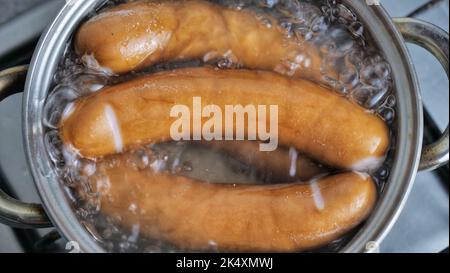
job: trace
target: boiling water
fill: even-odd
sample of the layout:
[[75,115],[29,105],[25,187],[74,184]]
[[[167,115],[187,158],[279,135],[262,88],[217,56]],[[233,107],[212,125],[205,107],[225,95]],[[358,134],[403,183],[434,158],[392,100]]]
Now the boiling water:
[[[305,40],[319,49],[322,57],[321,78],[315,80],[378,115],[394,129],[396,99],[392,92],[392,83],[390,67],[371,40],[362,22],[346,7],[333,1],[262,0],[219,0],[214,2],[237,9],[250,9],[257,12],[262,24],[271,24],[269,20],[265,20],[267,13],[279,20],[277,26],[288,36]],[[55,87],[47,99],[43,123],[48,130],[45,139],[49,158],[54,164],[55,170],[69,190],[69,194],[80,220],[91,234],[107,251],[124,252],[145,251],[143,252],[181,251],[164,241],[141,237],[138,224],[127,230],[122,229],[118,224],[120,216],[104,216],[99,213],[101,196],[90,187],[93,181],[98,185],[106,185],[102,176],[97,173],[95,161],[81,158],[68,147],[64,147],[59,137],[58,126],[59,122],[70,114],[75,100],[81,97],[97,91],[107,85],[116,84],[146,73],[186,66],[200,66],[204,63],[195,60],[183,63],[155,65],[141,72],[135,72],[121,76],[112,76],[94,70],[88,67],[82,58],[77,58],[70,44],[55,76]],[[184,142],[144,146],[140,149],[127,152],[129,166],[140,169],[151,168],[156,171],[162,171],[203,180],[209,182],[232,183],[278,183],[271,175],[221,153]],[[391,156],[388,157],[383,166],[371,174],[381,193],[388,178],[391,164]],[[338,250],[351,238],[351,234],[343,238],[318,251],[334,251]],[[293,64],[281,62],[275,71],[288,76],[293,74]],[[232,68],[236,66],[230,58],[224,58],[212,63],[220,68]],[[292,148],[287,150],[293,162],[299,154]],[[111,1],[106,4],[106,8],[126,1]],[[290,167],[291,175],[297,171]],[[115,165],[114,160],[110,160],[108,164]],[[396,142],[393,134],[392,143]],[[214,251],[213,244],[210,250]],[[131,204],[130,209],[135,209]]]

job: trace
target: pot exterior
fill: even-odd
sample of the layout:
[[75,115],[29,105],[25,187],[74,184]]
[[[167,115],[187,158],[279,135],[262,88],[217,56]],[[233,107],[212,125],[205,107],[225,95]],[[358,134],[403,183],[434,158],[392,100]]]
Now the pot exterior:
[[404,40],[392,20],[383,8],[378,5],[367,6],[363,1],[346,0],[345,3],[353,8],[355,13],[361,18],[380,49],[384,54],[391,67],[394,81],[394,91],[397,98],[397,119],[395,128],[396,142],[394,148],[394,164],[388,181],[375,210],[362,228],[347,246],[342,249],[343,252],[368,252],[377,251],[377,248],[393,226],[404,206],[411,189],[418,170],[421,155],[423,130],[423,115],[422,100],[419,90],[419,86],[416,74]]
[[[417,172],[422,144],[423,125],[422,114],[422,103],[415,73],[403,39],[390,18],[381,6],[369,6],[363,1],[344,0],[346,6],[352,7],[353,11],[362,19],[392,68],[396,96],[398,100],[397,111],[396,142],[394,163],[389,180],[375,210],[369,219],[354,238],[342,251],[347,252],[365,252],[373,250],[373,246],[381,242],[396,220],[406,200]],[[69,0],[53,22],[42,36],[34,55],[28,74],[23,105],[23,132],[28,162],[39,193],[46,211],[52,222],[66,239],[78,243],[82,252],[105,252],[79,222],[71,206],[64,188],[58,177],[54,172],[50,161],[47,157],[44,144],[44,128],[42,124],[43,108],[48,93],[51,89],[53,77],[59,62],[73,33],[81,21],[92,11],[102,6],[107,1],[103,0],[87,0],[83,1]]]

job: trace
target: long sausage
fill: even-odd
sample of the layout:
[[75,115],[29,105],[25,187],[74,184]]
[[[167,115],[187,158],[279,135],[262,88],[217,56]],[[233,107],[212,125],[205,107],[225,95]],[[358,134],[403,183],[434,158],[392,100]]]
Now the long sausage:
[[284,252],[308,250],[322,246],[338,238],[365,220],[372,210],[377,199],[377,190],[370,176],[359,173],[345,173],[311,181],[309,184],[253,185],[212,184],[177,176],[173,176],[162,173],[156,173],[150,169],[140,171],[127,166],[124,158],[114,156],[116,164],[113,168],[108,164],[98,164],[98,172],[107,178],[108,183],[91,184],[92,188],[101,193],[101,212],[113,218],[120,217],[119,224],[129,229],[137,227],[143,236],[156,239],[162,239],[181,249],[188,250],[197,250]]
[[195,96],[201,97],[205,103],[218,105],[223,110],[225,105],[278,105],[278,141],[286,147],[292,146],[301,152],[317,161],[333,167],[365,171],[382,161],[389,146],[389,131],[387,125],[377,116],[369,113],[357,105],[313,83],[303,80],[286,78],[275,73],[241,70],[218,70],[207,68],[187,68],[148,75],[115,86],[109,87],[77,101],[70,113],[61,123],[61,135],[65,143],[73,146],[84,156],[93,158],[119,152],[143,144],[170,141],[170,129],[175,120],[169,116],[174,105],[186,105],[192,111],[192,101]]
[[263,21],[253,11],[232,9],[201,0],[189,0],[187,1],[136,1],[116,6],[103,12],[84,23],[76,34],[74,42],[76,51],[81,56],[93,56],[100,66],[114,73],[125,73],[138,70],[159,63],[197,59],[202,59],[206,61],[220,57],[227,57],[246,68],[255,69],[275,70],[284,73],[310,79],[317,79],[321,76],[320,69],[321,61],[318,50],[300,38],[290,37],[278,27],[276,19],[267,15]]

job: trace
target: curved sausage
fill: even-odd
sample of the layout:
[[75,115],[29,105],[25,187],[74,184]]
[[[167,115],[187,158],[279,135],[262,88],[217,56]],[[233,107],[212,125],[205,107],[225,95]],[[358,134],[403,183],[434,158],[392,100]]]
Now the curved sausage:
[[120,216],[119,224],[129,229],[138,226],[141,234],[149,238],[162,239],[182,249],[193,250],[245,251],[282,252],[308,250],[322,246],[338,238],[365,220],[373,208],[377,197],[376,187],[368,175],[357,173],[346,173],[312,181],[308,184],[256,185],[208,184],[183,177],[157,173],[150,169],[138,170],[128,167],[120,156],[114,156],[116,166],[99,163],[98,172],[108,178],[107,187],[103,181],[99,185],[91,181],[91,186],[102,194],[101,203],[101,213],[113,217]]
[[116,6],[92,18],[82,25],[76,35],[74,40],[76,52],[80,55],[93,55],[100,66],[114,73],[125,73],[138,70],[158,63],[196,59],[208,60],[223,57],[227,57],[247,68],[283,71],[289,69],[290,75],[294,74],[303,78],[316,79],[321,76],[320,69],[321,61],[318,50],[299,38],[290,37],[277,27],[276,19],[266,16],[264,21],[251,11],[245,10],[237,10],[200,0],[190,0],[186,1],[137,1]]
[[382,161],[389,146],[389,131],[387,125],[378,117],[343,98],[317,85],[304,80],[286,78],[275,73],[241,70],[218,70],[207,68],[188,68],[148,75],[115,86],[109,87],[77,101],[68,117],[61,122],[61,137],[66,144],[71,144],[85,157],[98,157],[122,151],[144,143],[156,143],[171,140],[170,130],[175,119],[169,116],[173,105],[186,105],[192,111],[192,101],[195,96],[201,97],[205,103],[218,105],[222,109],[227,105],[278,105],[278,142],[288,147],[292,146],[306,155],[318,161],[334,167],[364,171]]

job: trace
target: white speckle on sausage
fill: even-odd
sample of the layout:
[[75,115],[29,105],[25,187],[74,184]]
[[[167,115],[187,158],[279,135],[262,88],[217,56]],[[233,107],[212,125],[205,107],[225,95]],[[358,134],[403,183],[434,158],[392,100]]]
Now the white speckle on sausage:
[[123,151],[123,142],[121,133],[117,118],[113,108],[111,105],[106,105],[105,108],[105,115],[109,125],[111,129],[112,134],[116,152],[120,153],[121,152]]

